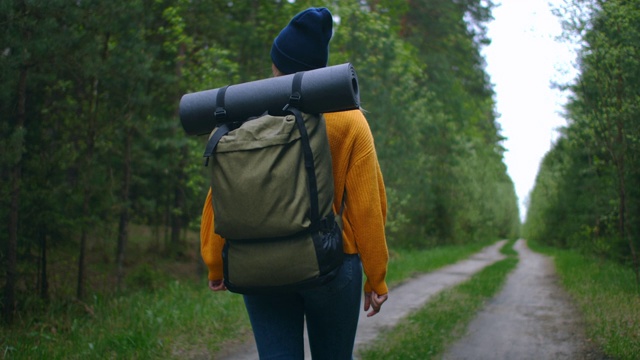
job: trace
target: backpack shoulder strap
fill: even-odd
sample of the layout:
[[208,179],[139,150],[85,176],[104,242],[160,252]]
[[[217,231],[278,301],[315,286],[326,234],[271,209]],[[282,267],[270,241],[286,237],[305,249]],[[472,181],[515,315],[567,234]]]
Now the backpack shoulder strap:
[[310,216],[312,224],[312,228],[319,229],[321,222],[319,207],[317,180],[316,176],[314,158],[310,143],[309,136],[303,118],[302,113],[299,109],[302,103],[301,88],[302,78],[304,75],[304,71],[295,74],[292,83],[292,90],[288,104],[284,107],[283,111],[292,113],[295,117],[297,126],[301,136],[301,141],[306,170],[308,177],[308,181],[310,197],[311,212]]
[[218,127],[218,128],[211,137],[208,142],[204,152],[203,157],[205,157],[205,161],[204,166],[208,166],[208,162],[214,151],[220,139],[232,130],[231,126],[227,123],[224,123]]

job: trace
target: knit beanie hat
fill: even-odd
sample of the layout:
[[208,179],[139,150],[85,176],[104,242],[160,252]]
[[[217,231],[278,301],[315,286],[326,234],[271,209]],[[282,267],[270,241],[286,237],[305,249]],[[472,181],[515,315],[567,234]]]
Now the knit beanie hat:
[[271,53],[271,58],[275,66],[284,74],[292,74],[296,72],[316,69],[327,66],[329,50],[328,47],[332,34],[333,19],[329,10],[325,8],[310,8],[297,14],[275,39],[272,46]]

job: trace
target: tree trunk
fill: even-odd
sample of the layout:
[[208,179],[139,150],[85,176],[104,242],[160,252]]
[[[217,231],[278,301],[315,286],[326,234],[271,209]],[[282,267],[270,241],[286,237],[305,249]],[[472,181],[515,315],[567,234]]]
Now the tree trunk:
[[[85,168],[89,169],[93,160],[95,145],[96,131],[99,78],[94,78],[92,82],[92,87],[90,108],[89,121],[87,132],[87,147],[86,154],[84,158],[85,164]],[[82,224],[80,240],[80,244],[78,262],[78,267],[77,288],[76,295],[79,300],[83,299],[85,294],[86,260],[85,254],[86,250],[87,234],[89,225],[85,219]],[[82,207],[84,216],[88,216],[90,212],[90,208],[89,204],[92,191],[92,182],[85,180],[83,186],[83,203]],[[110,37],[107,35],[105,41],[103,59],[107,57],[107,43]]]
[[174,199],[173,210],[171,213],[171,250],[174,252],[181,252],[181,245],[180,236],[181,232],[184,227],[184,223],[186,207],[185,206],[186,202],[185,195],[185,180],[186,176],[183,169],[186,167],[186,160],[188,157],[188,147],[186,145],[180,149],[180,160],[178,166],[174,191]]
[[128,128],[125,136],[124,173],[120,200],[122,205],[120,216],[118,233],[117,250],[116,258],[117,260],[117,288],[121,289],[123,285],[124,273],[124,269],[125,249],[128,238],[129,212],[131,172],[132,167],[131,162],[131,152],[133,133],[133,128]]
[[47,268],[47,236],[48,236],[45,232],[41,232],[41,254],[40,261],[41,259],[40,270],[40,276],[41,280],[40,285],[40,296],[43,301],[47,302],[49,299],[49,292]]
[[9,236],[6,251],[6,281],[4,290],[3,311],[3,317],[7,323],[12,323],[16,300],[15,297],[15,289],[17,273],[17,239],[19,211],[19,198],[21,178],[21,173],[20,164],[16,164],[10,173],[11,179],[11,195],[9,221]]
[[[616,122],[616,144],[612,146],[618,149],[615,163],[618,175],[619,207],[619,232],[623,239],[627,238],[632,259],[633,268],[636,279],[636,286],[640,288],[640,266],[632,235],[627,229],[628,226],[626,217],[627,213],[625,177],[626,179],[626,159],[625,155],[627,150],[625,135],[624,118],[618,118]],[[621,74],[617,78],[616,96],[618,113],[623,117],[623,97],[625,85]]]
[[[89,122],[87,132],[87,149],[85,159],[85,166],[88,170],[92,164],[94,155],[96,134],[96,126],[98,114],[99,82],[98,78],[94,77],[92,83],[90,103],[90,107]],[[78,263],[77,290],[76,295],[79,300],[83,300],[85,293],[86,263],[86,247],[89,225],[87,221],[83,221],[81,230]],[[89,204],[92,191],[92,181],[84,181],[83,188],[83,202],[82,209],[85,216],[89,214],[90,210]],[[108,55],[108,46],[110,38],[110,33],[106,33],[104,39],[101,57],[103,61],[107,59]]]
[[[184,145],[179,151],[180,159],[177,167],[176,182],[175,181],[173,210],[171,213],[171,244],[170,248],[173,253],[177,253],[181,252],[180,234],[184,226],[185,215],[186,207],[185,209],[186,200],[184,191],[186,175],[184,171],[189,154],[188,145]],[[176,64],[176,75],[179,80],[182,76],[182,69],[184,65],[183,59],[185,54],[186,48],[183,42],[179,45],[178,54],[178,60]],[[180,90],[176,95],[177,103],[182,94]],[[175,118],[179,117],[179,109],[176,107]]]
[[636,280],[636,286],[640,288],[640,266],[637,253],[631,232],[627,228],[628,226],[626,216],[627,209],[626,202],[626,193],[624,175],[624,166],[619,171],[619,202],[620,200],[619,209],[620,214],[619,219],[620,235],[628,240],[629,249],[631,254],[632,262]]
[[78,300],[83,300],[85,291],[84,287],[86,266],[85,263],[86,241],[87,233],[86,228],[84,225],[81,233],[79,251],[78,264],[77,287],[76,296]]
[[[8,240],[6,250],[6,280],[4,289],[3,312],[3,318],[8,323],[12,323],[16,305],[15,290],[17,279],[17,244],[19,224],[19,216],[20,194],[22,175],[22,161],[23,139],[21,138],[16,146],[18,146],[18,156],[10,171],[10,196],[8,234]],[[26,118],[26,93],[28,68],[26,66],[21,69],[19,77],[18,88],[18,100],[17,117],[15,127],[15,132],[21,132],[24,127]]]
[[[184,191],[182,187],[185,175],[179,168],[176,176],[177,180],[174,189],[174,199],[173,210],[171,213],[171,247],[173,251],[180,250],[180,234],[183,227],[183,216],[185,200],[184,195]],[[182,161],[180,163],[182,166]]]

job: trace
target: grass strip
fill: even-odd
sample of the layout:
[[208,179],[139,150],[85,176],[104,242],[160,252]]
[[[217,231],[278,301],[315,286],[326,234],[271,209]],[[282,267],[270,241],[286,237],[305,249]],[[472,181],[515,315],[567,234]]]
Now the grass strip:
[[[421,309],[408,317],[392,329],[384,332],[375,344],[361,351],[360,355],[363,360],[394,359],[430,359],[436,357],[444,351],[449,344],[463,335],[469,322],[473,319],[488,299],[492,298],[502,287],[508,274],[514,269],[518,261],[516,257],[510,256],[505,259],[490,265],[475,275],[468,281],[439,294]],[[506,243],[505,248],[512,246],[514,242]]]
[[508,240],[505,244],[500,250],[501,253],[506,256],[512,256],[517,257],[518,255],[517,251],[514,248],[514,246],[516,241],[517,240],[513,239],[512,240]]
[[593,341],[604,351],[606,355],[616,359],[638,359],[640,355],[640,297],[631,266],[623,266],[617,263],[584,255],[574,250],[564,250],[547,247],[530,241],[529,246],[534,250],[554,257],[557,272],[563,286],[573,298],[585,322],[587,336]]

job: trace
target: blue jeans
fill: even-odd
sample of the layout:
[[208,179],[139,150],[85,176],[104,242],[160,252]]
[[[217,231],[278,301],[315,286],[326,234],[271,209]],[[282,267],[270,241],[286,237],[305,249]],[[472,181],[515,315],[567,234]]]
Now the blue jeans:
[[303,336],[305,315],[311,352],[313,360],[324,359],[338,360],[345,359],[352,359],[352,355],[359,314],[362,288],[362,266],[358,255],[346,255],[343,265],[335,279],[323,286],[294,293],[274,295],[245,295],[244,300],[251,322],[259,354],[261,359],[304,359],[304,340]]

